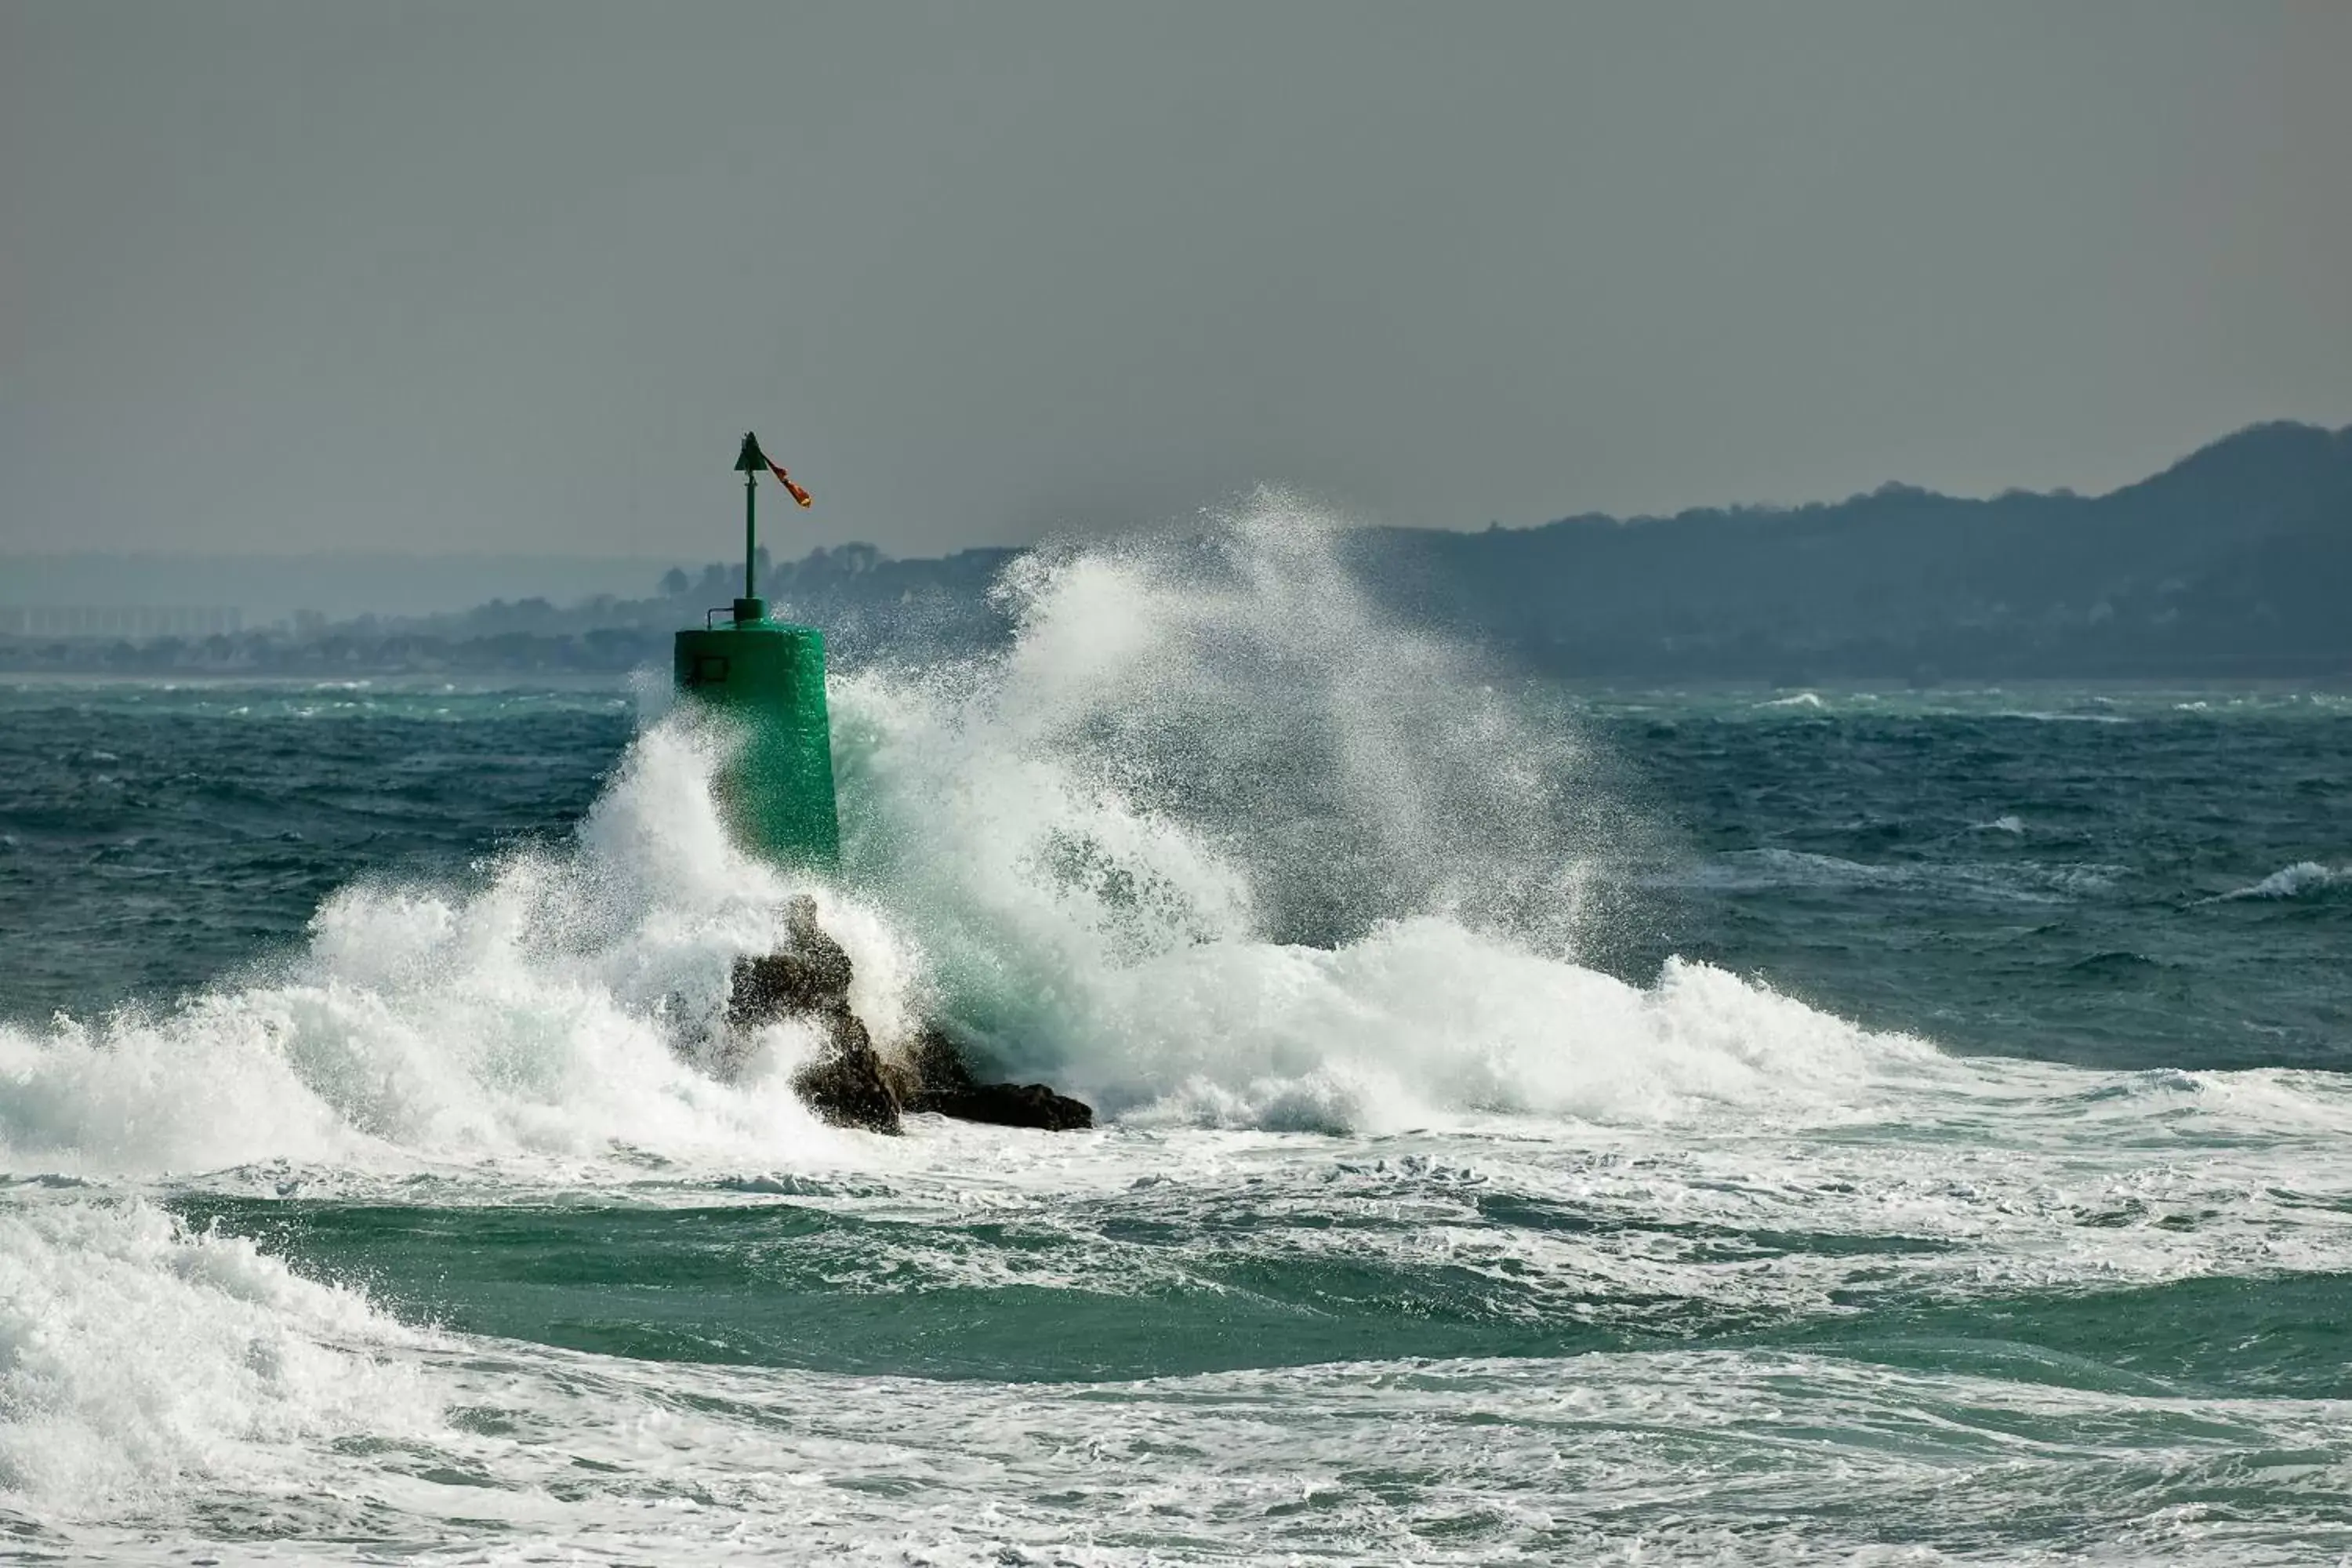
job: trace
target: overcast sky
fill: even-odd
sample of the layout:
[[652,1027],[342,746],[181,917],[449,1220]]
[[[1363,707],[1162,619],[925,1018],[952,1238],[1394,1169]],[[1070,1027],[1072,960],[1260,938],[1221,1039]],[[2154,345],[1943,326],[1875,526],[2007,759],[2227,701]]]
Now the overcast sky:
[[719,557],[731,548],[734,443],[747,426],[819,496],[777,548],[864,537],[900,554],[1177,517],[1264,480],[1317,492],[1363,520],[1470,527],[1727,501],[1835,498],[1893,478],[1953,490],[2114,486],[2253,419],[2352,417],[2352,5],[2162,4],[1122,5],[256,4],[0,0],[0,550],[376,548]]

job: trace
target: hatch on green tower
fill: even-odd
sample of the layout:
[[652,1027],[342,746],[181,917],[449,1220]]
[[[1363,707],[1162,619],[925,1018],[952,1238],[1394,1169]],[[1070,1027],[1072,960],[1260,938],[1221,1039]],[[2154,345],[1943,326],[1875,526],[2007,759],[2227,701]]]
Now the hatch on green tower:
[[721,812],[740,847],[787,866],[832,870],[838,864],[838,828],[825,690],[825,645],[818,628],[769,619],[755,580],[757,484],[760,472],[771,471],[802,508],[812,504],[808,493],[763,454],[753,434],[746,433],[735,469],[745,476],[745,574],[743,596],[709,616],[730,615],[730,621],[677,633],[674,668],[677,686],[685,698],[723,715],[741,731],[740,745],[720,770],[715,784]]

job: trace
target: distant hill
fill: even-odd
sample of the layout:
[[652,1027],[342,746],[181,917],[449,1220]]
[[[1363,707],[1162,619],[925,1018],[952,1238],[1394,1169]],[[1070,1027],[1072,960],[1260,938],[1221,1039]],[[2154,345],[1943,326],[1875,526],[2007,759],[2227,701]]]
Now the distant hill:
[[[1536,528],[1469,533],[1387,528],[1344,534],[1340,547],[1366,588],[1404,619],[1475,639],[1506,661],[1545,673],[1612,679],[1755,680],[2185,678],[2352,679],[2352,432],[2283,422],[2254,426],[2211,444],[2150,479],[2098,497],[2018,492],[1974,501],[1893,484],[1833,504],[1691,510],[1664,518],[1572,517]],[[71,642],[0,635],[0,668],[290,673],[606,671],[667,660],[670,633],[740,591],[739,565],[672,570],[642,598],[499,600],[459,613],[143,642]],[[894,561],[856,543],[761,568],[761,591],[792,615],[824,626],[841,662],[981,650],[1002,642],[1011,628],[986,590],[1015,550],[977,549],[938,559]]]
[[2099,497],[2016,492],[1976,501],[1893,485],[1833,504],[1689,511],[1661,519],[1571,518],[1534,529],[1468,534],[1396,529],[1368,531],[1349,542],[1361,577],[1402,612],[1475,636],[1517,659],[1557,673],[1663,678],[2299,676],[2352,673],[2352,432],[2283,423],[2256,426],[2207,447],[2150,479]]

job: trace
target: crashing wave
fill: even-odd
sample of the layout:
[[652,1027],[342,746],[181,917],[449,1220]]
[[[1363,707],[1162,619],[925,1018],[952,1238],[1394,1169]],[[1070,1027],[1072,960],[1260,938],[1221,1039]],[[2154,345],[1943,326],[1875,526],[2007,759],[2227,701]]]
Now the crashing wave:
[[1335,554],[1330,520],[1272,495],[1199,542],[1139,542],[1025,557],[1001,588],[1020,632],[1001,658],[913,673],[869,671],[836,682],[847,869],[843,886],[809,886],[733,851],[710,801],[710,772],[727,739],[673,711],[648,724],[568,847],[501,855],[468,887],[362,882],[319,909],[305,950],[168,1010],[0,1031],[0,1155],[13,1170],[140,1173],[215,1169],[274,1159],[371,1167],[490,1158],[595,1159],[620,1146],[687,1162],[877,1157],[810,1117],[789,1088],[811,1031],[774,1025],[740,1080],[719,1084],[679,1058],[678,1039],[721,1008],[734,960],[777,946],[787,898],[806,890],[856,963],[852,1005],[883,1051],[904,1047],[925,1016],[949,1016],[1012,1076],[1045,1078],[1129,1119],[1366,1129],[1491,1112],[1650,1118],[1703,1103],[1840,1095],[1921,1055],[1705,965],[1673,963],[1645,990],[1577,962],[1585,932],[1611,914],[1611,859],[1643,830],[1602,785],[1603,763],[1568,721],[1535,723],[1451,648],[1398,630],[1358,596]]

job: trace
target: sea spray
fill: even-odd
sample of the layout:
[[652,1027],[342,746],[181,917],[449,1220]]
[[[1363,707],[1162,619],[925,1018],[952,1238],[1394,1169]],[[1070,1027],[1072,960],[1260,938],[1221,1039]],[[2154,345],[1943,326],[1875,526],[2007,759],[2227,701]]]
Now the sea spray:
[[[1188,951],[1223,944],[1242,952],[1202,963],[1288,963],[1275,948],[1345,949],[1399,920],[1441,919],[1508,949],[1567,962],[1630,881],[1607,873],[1648,846],[1647,824],[1604,786],[1608,760],[1559,716],[1538,727],[1460,650],[1400,627],[1368,603],[1339,560],[1336,520],[1280,493],[1265,493],[1198,535],[1041,551],[1014,563],[997,588],[1018,629],[1009,651],[977,665],[852,677],[840,696],[850,868],[922,941],[946,1001],[1017,1069],[1076,1077],[1117,1104],[1144,1090],[1097,1070],[1138,1026],[1120,994],[1136,966],[1184,967]],[[1224,1047],[1241,1069],[1258,1042],[1246,1027]]]
[[[1275,494],[1196,536],[1045,551],[1016,563],[999,587],[1019,629],[999,658],[913,673],[872,670],[840,683],[847,872],[841,886],[810,886],[856,967],[851,1003],[886,1054],[943,1015],[1009,1074],[1058,1082],[1118,1115],[1337,1131],[1492,1111],[1657,1118],[1690,1103],[1840,1093],[1916,1055],[1702,966],[1675,965],[1647,992],[1576,962],[1612,864],[1647,831],[1601,786],[1606,763],[1566,723],[1533,724],[1457,650],[1392,626],[1355,592],[1334,551],[1333,520]],[[0,1036],[0,1061],[21,1089],[0,1111],[0,1149],[43,1170],[190,1170],[253,1162],[585,1158],[636,1148],[672,1159],[831,1161],[856,1145],[814,1124],[786,1086],[814,1039],[779,1026],[740,1086],[696,1070],[696,1043],[716,1026],[733,959],[774,947],[793,879],[730,846],[711,800],[711,774],[738,735],[688,708],[646,727],[567,846],[516,847],[484,863],[472,888],[363,880],[320,906],[305,951],[167,1011]]]

